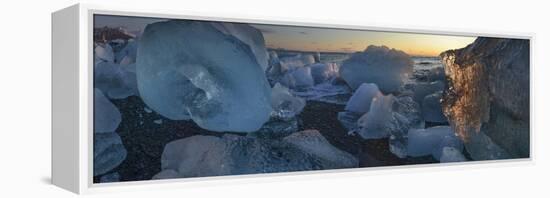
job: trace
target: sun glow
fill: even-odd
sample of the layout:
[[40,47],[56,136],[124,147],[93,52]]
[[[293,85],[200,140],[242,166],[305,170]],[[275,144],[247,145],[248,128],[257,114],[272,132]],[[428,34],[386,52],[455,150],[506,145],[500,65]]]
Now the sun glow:
[[451,49],[463,48],[474,41],[477,37],[453,36],[425,34],[407,33],[355,30],[303,27],[264,25],[252,25],[262,31],[268,47],[273,48],[282,48],[291,50],[310,51],[349,52],[362,51],[369,45],[383,45],[405,51],[409,54],[415,56],[437,56],[442,52]]

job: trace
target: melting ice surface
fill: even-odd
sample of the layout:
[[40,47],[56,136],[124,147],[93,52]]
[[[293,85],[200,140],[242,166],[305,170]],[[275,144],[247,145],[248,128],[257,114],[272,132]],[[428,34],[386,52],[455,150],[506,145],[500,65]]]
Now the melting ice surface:
[[344,61],[339,73],[351,88],[356,89],[363,83],[375,83],[381,91],[387,94],[390,93],[397,92],[402,85],[404,77],[405,77],[411,74],[413,70],[413,63],[409,55],[408,55],[402,51],[391,49],[385,46],[375,46],[371,45],[364,51],[353,54],[350,58]]
[[98,116],[94,116],[94,132],[97,133],[114,132],[117,128],[121,121],[121,115],[119,111],[114,104],[109,101],[100,90],[96,88],[94,91],[94,114]]
[[410,156],[416,156],[433,155],[435,159],[439,159],[444,148],[447,147],[452,147],[458,150],[462,151],[463,147],[462,141],[458,137],[452,129],[448,126],[438,126],[429,128],[425,129],[413,129],[408,132],[408,141],[407,154]]
[[316,130],[304,130],[279,139],[271,139],[267,141],[256,138],[226,134],[221,137],[198,135],[170,142],[165,147],[162,156],[162,171],[155,175],[152,179],[160,179],[185,177],[209,176],[260,173],[281,172],[322,169],[345,168],[358,167],[358,160],[350,154],[340,150],[333,146]]
[[371,102],[374,98],[382,94],[379,90],[377,85],[372,83],[364,83],[360,85],[360,86],[354,93],[347,103],[345,109],[347,111],[349,111],[359,113],[364,113],[368,112],[370,108]]
[[[345,83],[339,81],[339,71],[342,60],[346,58],[347,54],[329,53],[322,53],[303,52],[269,51],[269,59],[270,68],[266,73],[272,84],[279,83],[288,87],[293,94],[308,100],[320,101],[330,103],[341,104],[345,104],[350,96],[351,91]],[[283,56],[278,55],[282,52]]]
[[273,109],[274,114],[278,117],[283,118],[290,118],[300,113],[306,104],[305,99],[295,96],[291,93],[289,89],[285,87],[278,83],[272,88],[271,99],[271,105]]
[[94,91],[94,113],[98,116],[94,116],[94,153],[93,166],[94,170],[93,172],[94,176],[103,174],[115,168],[126,158],[127,152],[123,144],[119,135],[115,131],[118,127],[121,121],[121,116],[119,111],[103,94],[97,87]]
[[121,65],[110,62],[97,62],[94,67],[94,86],[99,89],[103,91],[107,97],[115,99],[122,99],[133,95],[137,95],[137,84],[135,70],[135,64]]
[[258,130],[269,118],[271,110],[271,90],[263,70],[250,46],[238,39],[238,36],[227,35],[233,30],[225,32],[220,31],[211,24],[191,21],[168,21],[154,23],[147,26],[140,40],[137,61],[137,68],[138,88],[143,101],[151,108],[160,114],[170,119],[176,120],[191,119],[202,128],[214,131],[252,132]]

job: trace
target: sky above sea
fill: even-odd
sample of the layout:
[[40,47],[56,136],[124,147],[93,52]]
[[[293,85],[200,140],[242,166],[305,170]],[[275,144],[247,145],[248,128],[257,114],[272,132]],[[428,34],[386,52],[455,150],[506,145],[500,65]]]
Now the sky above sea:
[[[361,30],[292,26],[255,24],[250,24],[262,32],[268,48],[279,48],[291,50],[308,51],[335,52],[350,52],[363,51],[368,45],[383,45],[403,51],[413,56],[437,56],[442,52],[451,49],[463,48],[474,41],[477,37],[424,34]],[[95,15],[94,27],[121,27],[131,32],[139,35],[143,30],[147,24],[166,20],[168,19],[137,17],[119,16],[103,15]]]

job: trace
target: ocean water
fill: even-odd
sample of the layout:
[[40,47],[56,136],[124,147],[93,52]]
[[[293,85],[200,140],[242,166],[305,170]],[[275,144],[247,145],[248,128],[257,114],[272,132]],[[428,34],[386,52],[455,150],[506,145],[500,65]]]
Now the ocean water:
[[443,67],[443,65],[442,61],[440,57],[412,57],[413,65],[415,71],[417,70],[421,70],[430,69],[438,67]]
[[413,84],[418,82],[422,80],[418,79],[419,76],[426,76],[431,69],[438,68],[443,68],[443,64],[441,58],[439,57],[412,57],[413,65],[413,74],[409,76],[404,76],[404,80],[403,80],[405,84]]

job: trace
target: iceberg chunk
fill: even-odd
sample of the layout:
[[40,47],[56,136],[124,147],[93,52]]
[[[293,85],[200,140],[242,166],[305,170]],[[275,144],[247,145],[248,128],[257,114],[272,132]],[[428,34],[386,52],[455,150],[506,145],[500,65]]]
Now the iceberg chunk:
[[490,160],[507,159],[511,158],[510,154],[500,146],[493,142],[493,141],[490,137],[486,135],[484,131],[481,131],[476,133],[470,133],[470,136],[468,140],[464,145],[466,149],[470,155],[472,159],[477,160]]
[[441,103],[442,95],[442,91],[440,91],[426,96],[423,100],[422,105],[422,111],[424,120],[429,122],[446,123],[448,122],[447,119],[443,113],[443,109]]
[[436,149],[432,151],[432,155],[436,160],[440,160],[443,154],[443,149],[449,147],[449,148],[453,148],[461,152],[461,154],[464,149],[464,145],[462,141],[459,137],[455,135],[456,136],[447,136],[443,137],[443,138],[439,145]]
[[261,65],[257,62],[256,57],[249,46],[235,37],[223,33],[209,23],[194,21],[166,21],[147,25],[140,40],[138,51],[136,70],[140,95],[147,106],[163,116],[173,120],[181,120],[190,118],[202,128],[214,131],[252,132],[258,130],[269,118],[271,110],[271,90]]
[[118,127],[121,121],[121,115],[119,111],[114,104],[111,103],[103,94],[99,89],[95,88],[94,91],[94,114],[97,116],[94,116],[94,132],[99,133],[114,132]]
[[436,81],[434,82],[420,82],[414,85],[413,84],[414,94],[414,99],[417,103],[422,104],[423,101],[426,96],[440,91],[444,91],[445,85],[442,81]]
[[116,53],[116,58],[115,62],[119,63],[121,65],[126,65],[130,64],[135,63],[135,62],[137,55],[138,42],[137,42],[132,39],[128,40],[125,46],[121,50]]
[[438,81],[445,81],[446,79],[444,67],[435,67],[429,70],[427,78],[429,79],[427,80],[431,82]]
[[412,96],[408,95],[400,95],[396,97],[396,101],[397,105],[394,106],[396,107],[394,110],[395,112],[400,114],[407,118],[409,122],[409,126],[412,128],[424,128],[425,126],[424,121],[422,118],[422,113],[420,107],[420,105],[414,101]]
[[268,80],[270,80],[270,82],[278,82],[281,77],[282,77],[284,73],[282,69],[280,61],[278,55],[276,51],[269,51],[269,59],[268,64],[269,62],[268,68],[266,72],[268,77]]
[[258,63],[264,71],[268,68],[268,52],[267,52],[263,35],[261,31],[247,24],[241,23],[229,23],[225,22],[221,23],[216,22],[211,24],[220,31],[225,34],[230,35],[235,37],[250,47],[250,49],[255,56]]
[[285,74],[281,80],[281,83],[286,86],[292,89],[303,90],[313,86],[314,85],[314,81],[311,74],[311,68],[307,67],[302,67],[294,70]]
[[117,64],[106,62],[100,62],[94,65],[94,87],[102,90],[105,95],[110,98],[117,99],[122,99],[133,95],[137,95],[137,84],[134,64],[126,65],[122,66]]
[[226,161],[224,154],[227,145],[221,138],[210,136],[194,136],[170,142],[166,144],[161,158],[161,168],[164,170],[153,178],[162,178],[191,177],[204,176],[225,175],[230,173],[230,161]]
[[439,161],[443,163],[448,162],[460,162],[467,161],[465,157],[460,150],[457,149],[453,147],[444,147],[442,150],[442,154],[440,159]]
[[306,103],[304,99],[295,96],[290,93],[289,89],[285,87],[278,83],[272,88],[271,99],[271,107],[273,108],[273,112],[279,117],[284,118],[288,118],[293,117],[301,112],[304,107]]
[[319,84],[330,80],[338,77],[339,65],[335,63],[317,63],[307,66],[311,68],[312,77],[313,77],[315,84]]
[[358,160],[350,154],[340,150],[333,146],[316,130],[305,130],[300,132],[294,133],[284,138],[283,141],[284,141],[298,148],[307,154],[315,156],[327,161],[328,163],[333,164],[338,164],[339,167],[358,167]]
[[391,135],[388,141],[389,143],[389,149],[391,153],[400,158],[406,158],[407,156],[407,138],[403,136],[401,136]]
[[126,158],[127,152],[123,145],[120,137],[117,133],[113,132],[109,132],[107,133],[94,133],[94,137],[93,156],[94,154],[93,163],[93,175],[95,176],[104,174],[120,165],[125,158]]
[[101,176],[100,181],[100,183],[106,183],[115,182],[119,182],[120,180],[120,176],[118,172],[113,172],[115,173],[112,173]]
[[[437,153],[441,153],[441,149],[448,146],[452,146],[454,141],[460,141],[460,140],[449,126],[438,126],[425,129],[413,129],[409,130],[408,135],[407,155],[414,157],[429,155],[437,155]],[[447,137],[450,140],[444,143],[449,143],[449,145],[443,146],[441,145]]]
[[392,93],[397,92],[402,85],[404,77],[411,75],[413,70],[413,63],[409,55],[402,51],[394,49],[390,49],[385,46],[375,46],[371,45],[364,51],[353,54],[350,58],[344,61],[339,71],[342,78],[346,81],[348,85],[354,89],[356,89],[363,83],[373,83],[377,84],[380,90],[385,93]]
[[360,117],[358,121],[357,121],[359,129],[358,130],[358,134],[365,139],[377,139],[389,137],[393,118],[394,118],[393,109],[392,109],[395,99],[391,94],[386,96],[382,95],[373,98],[368,113],[367,113]]
[[344,110],[348,111],[362,114],[367,112],[369,111],[372,99],[378,96],[381,96],[382,94],[379,90],[377,85],[372,83],[364,83],[357,89],[356,89],[354,93],[347,103]]
[[114,61],[115,56],[113,50],[113,48],[108,44],[97,44],[97,45],[94,50],[95,60],[96,64],[98,62],[104,61],[102,62],[109,62],[113,63]]
[[315,63],[315,58],[310,54],[298,54],[294,56],[290,56],[279,58],[281,66],[281,71],[284,73],[300,68],[301,68],[307,65]]
[[359,114],[347,111],[343,111],[345,112],[340,112],[338,113],[337,118],[342,125],[343,126],[348,130],[354,132],[358,129],[357,122],[362,115],[363,114]]
[[267,139],[226,134],[220,137],[198,135],[174,141],[167,144],[163,152],[161,160],[162,171],[153,177],[154,179],[209,176],[280,172],[358,167],[358,160],[351,155],[334,147],[316,130],[297,132],[283,138]]
[[282,117],[275,115],[270,118],[270,120],[263,125],[258,131],[246,134],[249,137],[254,137],[268,139],[281,138],[298,131],[299,126],[298,125],[298,117]]
[[171,179],[178,178],[180,177],[178,172],[175,170],[169,169],[165,169],[163,170],[152,177],[153,180],[162,179]]

